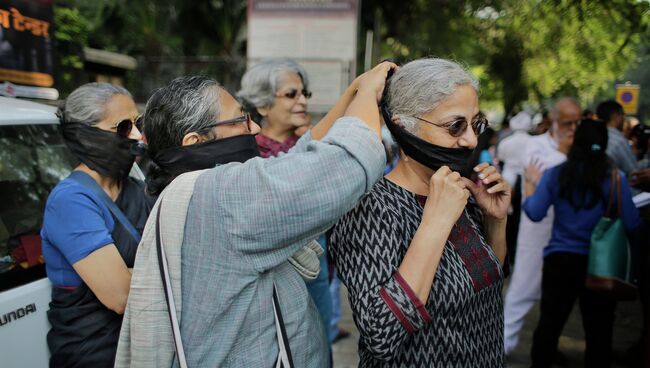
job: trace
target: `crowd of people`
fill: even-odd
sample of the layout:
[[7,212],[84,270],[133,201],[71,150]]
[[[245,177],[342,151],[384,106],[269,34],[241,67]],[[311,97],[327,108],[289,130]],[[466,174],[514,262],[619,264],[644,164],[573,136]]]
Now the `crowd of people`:
[[[546,132],[533,136],[524,132],[533,130],[531,116],[524,111],[511,119],[511,135],[503,139],[497,147],[501,160],[505,161],[504,175],[521,187],[522,201],[512,202],[522,207],[510,217],[520,216],[519,225],[511,239],[516,239],[516,252],[513,272],[505,299],[505,349],[507,354],[512,353],[518,344],[525,317],[536,302],[541,300],[539,321],[535,330],[531,352],[533,366],[549,366],[559,359],[557,348],[560,335],[576,300],[580,299],[580,307],[586,340],[585,363],[588,367],[609,366],[612,358],[612,339],[616,298],[594,292],[586,284],[591,237],[600,218],[606,214],[612,190],[618,186],[621,193],[614,204],[628,236],[638,274],[641,300],[647,310],[648,227],[646,206],[645,223],[632,200],[633,195],[648,189],[647,143],[650,136],[640,128],[628,130],[628,135],[624,134],[625,115],[622,106],[614,101],[599,103],[596,116],[582,109],[575,99],[564,98],[557,101],[548,115],[550,123]],[[644,318],[644,330],[647,335],[647,314]],[[646,341],[640,340],[639,347],[645,346]]]
[[[234,96],[211,77],[184,76],[153,92],[141,116],[128,90],[102,82],[80,86],[61,104],[58,113],[65,142],[78,162],[71,175],[56,186],[47,201],[41,235],[48,277],[53,285],[48,341],[52,367],[332,367],[331,343],[346,333],[339,329],[340,308],[338,283],[345,284],[359,336],[360,367],[502,367],[517,344],[524,316],[541,297],[541,313],[531,352],[533,367],[550,367],[562,329],[576,298],[580,298],[587,342],[586,365],[610,366],[615,300],[585,288],[591,234],[605,212],[611,187],[619,184],[622,194],[616,202],[626,230],[642,256],[648,228],[631,199],[633,194],[649,188],[648,134],[641,128],[630,129],[630,137],[622,133],[625,114],[615,102],[603,102],[597,109],[598,120],[583,118],[579,104],[571,98],[558,99],[543,122],[533,127],[531,115],[524,111],[509,119],[509,130],[494,132],[479,107],[479,81],[463,66],[447,59],[423,58],[399,66],[386,61],[353,80],[328,113],[314,125],[308,110],[309,80],[304,68],[290,59],[265,60],[249,68]],[[147,170],[145,183],[128,176],[136,160]],[[502,289],[514,263],[510,284],[504,297]]]

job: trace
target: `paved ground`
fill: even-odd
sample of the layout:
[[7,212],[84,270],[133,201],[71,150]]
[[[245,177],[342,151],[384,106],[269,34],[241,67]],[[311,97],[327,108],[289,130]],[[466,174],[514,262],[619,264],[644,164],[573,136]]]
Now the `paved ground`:
[[[627,302],[618,304],[614,335],[614,349],[615,361],[613,367],[633,367],[628,349],[636,342],[641,333],[641,305],[637,302]],[[583,367],[584,338],[579,310],[577,304],[564,330],[560,340],[560,351],[566,356],[566,362],[559,367]],[[334,368],[346,368],[357,367],[358,361],[357,349],[358,333],[354,325],[344,288],[342,288],[343,316],[340,326],[351,332],[351,337],[340,341],[333,346]],[[517,368],[530,367],[529,354],[532,336],[539,314],[537,305],[527,317],[521,337],[521,342],[518,348],[508,359],[508,367]]]

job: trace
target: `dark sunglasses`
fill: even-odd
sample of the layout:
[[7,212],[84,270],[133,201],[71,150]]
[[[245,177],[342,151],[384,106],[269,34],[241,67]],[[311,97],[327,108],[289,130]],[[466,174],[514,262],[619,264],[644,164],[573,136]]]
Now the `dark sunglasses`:
[[249,132],[251,131],[250,124],[251,121],[250,114],[246,113],[244,115],[234,118],[215,122],[201,129],[201,133],[202,132],[206,131],[216,126],[227,125],[234,125],[244,123],[246,123],[246,126]]
[[125,119],[111,126],[112,129],[116,129],[117,134],[121,137],[128,138],[130,135],[134,126],[141,131],[142,129],[142,114],[133,120]]
[[291,89],[286,92],[281,94],[276,94],[276,97],[285,97],[291,99],[295,99],[300,97],[300,95],[305,96],[306,99],[310,99],[312,95],[312,92],[305,89],[300,90],[300,91],[296,89]]
[[[450,135],[454,137],[458,137],[464,134],[469,124],[466,119],[462,118],[448,123],[437,124],[427,120],[420,117],[414,117],[417,119],[432,125],[443,128],[447,129]],[[489,125],[487,118],[481,113],[480,113],[472,120],[471,125],[474,132],[477,136],[484,132]]]

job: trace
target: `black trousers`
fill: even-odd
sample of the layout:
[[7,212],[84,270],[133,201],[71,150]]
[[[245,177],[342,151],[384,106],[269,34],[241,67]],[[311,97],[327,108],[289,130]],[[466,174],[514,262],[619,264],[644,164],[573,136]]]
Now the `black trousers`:
[[512,265],[515,259],[521,212],[521,204],[522,198],[521,191],[522,179],[521,175],[518,174],[516,182],[512,190],[512,194],[511,203],[513,211],[508,217],[506,227],[506,240],[508,259]]
[[586,338],[585,367],[609,367],[611,363],[611,356],[612,334],[616,302],[612,299],[590,291],[584,287],[587,271],[588,256],[564,252],[556,252],[545,257],[543,269],[541,311],[539,322],[534,334],[531,355],[533,367],[550,367],[556,354],[559,337],[573,307],[575,300],[579,298],[583,324]]

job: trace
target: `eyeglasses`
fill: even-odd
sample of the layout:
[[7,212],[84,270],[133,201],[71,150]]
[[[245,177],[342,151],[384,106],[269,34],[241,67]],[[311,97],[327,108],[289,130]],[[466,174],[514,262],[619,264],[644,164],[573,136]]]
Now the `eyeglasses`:
[[558,124],[562,126],[563,127],[567,127],[575,125],[576,127],[580,125],[581,121],[582,120],[578,119],[576,120],[564,121],[562,122],[558,121]]
[[111,126],[111,129],[115,129],[117,134],[123,138],[128,138],[130,135],[134,125],[138,130],[142,130],[142,114],[133,120],[127,119],[121,120],[123,121],[118,122]]
[[[447,129],[450,135],[454,137],[458,137],[464,134],[468,126],[468,122],[465,118],[461,118],[447,123],[438,124],[427,120],[420,117],[414,117],[417,119],[432,125],[443,128]],[[472,120],[471,125],[473,130],[476,135],[481,135],[489,125],[487,118],[481,113],[480,113]]]
[[251,131],[250,124],[251,121],[250,114],[246,113],[243,115],[235,118],[219,121],[216,122],[205,127],[201,129],[201,132],[206,131],[216,126],[229,125],[234,125],[244,123],[246,123],[246,127],[249,132]]
[[312,92],[305,89],[299,90],[295,89],[291,89],[281,94],[276,94],[276,97],[285,97],[290,99],[294,99],[299,98],[302,94],[306,99],[310,99],[312,95]]

